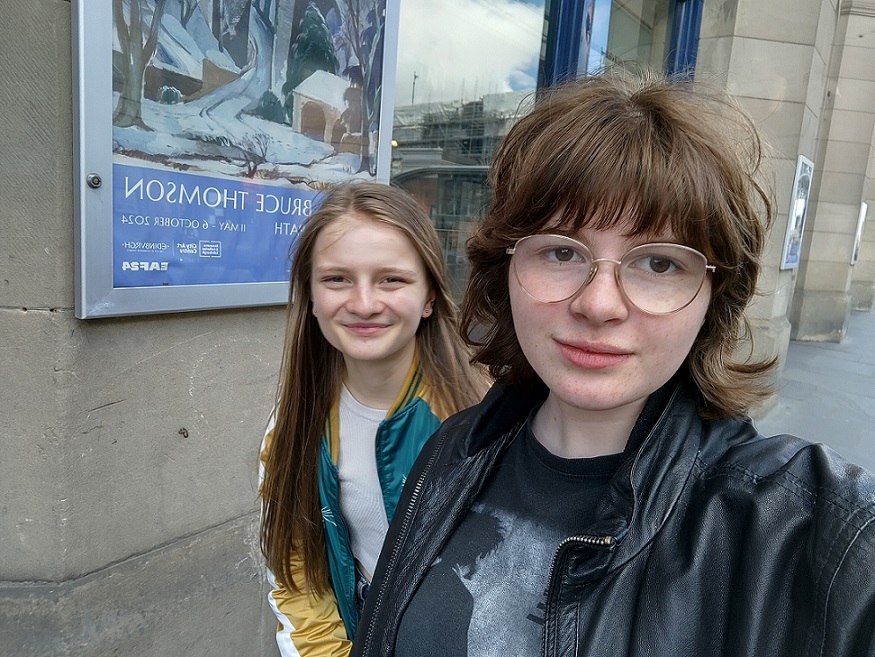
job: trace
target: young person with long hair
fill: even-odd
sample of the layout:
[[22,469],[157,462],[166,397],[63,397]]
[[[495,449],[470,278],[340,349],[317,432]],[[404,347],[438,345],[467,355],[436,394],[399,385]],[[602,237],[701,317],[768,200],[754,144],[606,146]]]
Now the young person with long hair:
[[496,383],[481,403],[448,419],[423,449],[396,510],[356,636],[353,657],[536,655],[559,657],[706,655],[712,657],[858,657],[875,655],[875,491],[873,476],[827,449],[788,435],[763,437],[745,413],[768,394],[774,359],[749,360],[743,311],[754,294],[772,213],[770,196],[758,170],[763,148],[753,122],[728,96],[660,76],[616,73],[574,81],[542,96],[531,113],[516,123],[498,149],[489,172],[495,201],[467,245],[471,271],[461,322]]
[[484,379],[468,362],[469,354],[458,333],[456,309],[449,293],[443,256],[435,228],[417,202],[403,190],[375,183],[355,182],[335,186],[325,193],[313,215],[306,220],[295,247],[283,354],[275,407],[262,450],[262,506],[261,545],[270,573],[269,601],[279,621],[277,640],[282,655],[344,656],[349,652],[359,613],[387,529],[407,475],[423,444],[446,417],[480,400]]

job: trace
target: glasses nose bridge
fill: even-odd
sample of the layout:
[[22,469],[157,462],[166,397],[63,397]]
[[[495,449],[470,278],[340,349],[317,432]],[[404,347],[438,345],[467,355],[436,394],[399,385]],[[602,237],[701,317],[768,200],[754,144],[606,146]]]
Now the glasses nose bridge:
[[610,258],[593,258],[590,262],[590,268],[586,279],[580,289],[582,289],[586,287],[593,281],[599,270],[599,263],[604,262],[614,263],[616,265],[615,272],[615,279],[618,285],[621,286],[620,277],[620,267],[622,264],[622,260],[618,260]]

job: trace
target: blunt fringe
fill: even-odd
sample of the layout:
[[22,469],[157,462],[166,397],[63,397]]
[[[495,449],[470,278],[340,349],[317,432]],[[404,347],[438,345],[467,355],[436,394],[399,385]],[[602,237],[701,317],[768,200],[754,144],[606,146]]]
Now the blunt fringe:
[[432,315],[422,319],[416,335],[416,351],[425,384],[431,388],[434,413],[443,418],[479,401],[485,377],[469,363],[470,353],[459,335],[457,309],[450,295],[440,243],[435,228],[416,200],[399,188],[368,182],[349,182],[329,188],[321,198],[317,209],[305,222],[294,247],[282,361],[275,402],[273,436],[267,451],[261,491],[262,503],[261,548],[269,567],[289,590],[301,590],[292,577],[290,558],[294,552],[303,560],[307,593],[319,594],[329,590],[330,582],[318,484],[318,466],[323,432],[332,405],[339,396],[344,371],[342,355],[325,340],[312,313],[311,290],[314,243],[323,229],[340,217],[351,215],[389,225],[403,232],[422,258],[435,299]]
[[738,357],[740,342],[751,334],[743,311],[755,293],[766,236],[774,215],[770,194],[760,180],[765,147],[751,118],[727,94],[694,82],[674,80],[650,71],[615,71],[566,83],[540,97],[531,112],[516,123],[498,148],[489,171],[494,203],[466,246],[472,272],[462,308],[462,332],[475,350],[475,361],[484,364],[497,381],[526,387],[540,381],[522,353],[513,328],[508,287],[509,257],[504,250],[526,235],[549,231],[558,224],[571,233],[583,228],[604,229],[622,223],[631,236],[672,232],[678,241],[701,251],[716,268],[712,280],[712,297],[705,321],[685,364],[700,393],[699,408],[704,417],[715,419],[743,414],[771,393],[768,374],[777,359],[756,362]]

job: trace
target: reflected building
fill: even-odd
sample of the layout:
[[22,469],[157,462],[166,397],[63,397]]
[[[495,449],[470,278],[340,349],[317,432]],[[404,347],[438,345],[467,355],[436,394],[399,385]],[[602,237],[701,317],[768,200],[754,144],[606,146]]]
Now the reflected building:
[[396,108],[393,132],[392,182],[412,193],[432,218],[442,240],[453,294],[457,301],[461,300],[468,274],[464,253],[464,245],[474,223],[481,218],[490,201],[486,178],[489,163],[495,149],[517,119],[528,112],[534,97],[534,90],[485,95],[477,100],[416,104]]

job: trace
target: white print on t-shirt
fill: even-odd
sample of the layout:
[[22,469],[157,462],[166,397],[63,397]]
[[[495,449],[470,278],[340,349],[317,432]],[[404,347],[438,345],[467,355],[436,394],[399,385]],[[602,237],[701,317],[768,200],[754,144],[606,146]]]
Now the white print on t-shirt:
[[484,545],[473,564],[458,564],[452,569],[473,598],[473,610],[467,636],[469,657],[505,657],[511,655],[536,655],[540,653],[543,637],[543,596],[550,563],[555,549],[561,539],[559,533],[527,520],[517,518],[499,509],[490,508],[479,502],[471,510],[483,516],[483,520],[496,522],[496,542],[492,545]]

